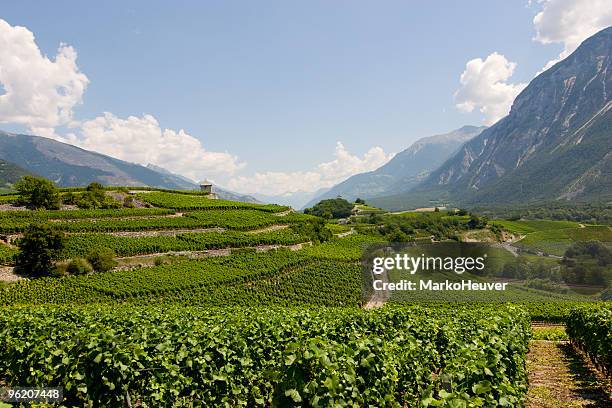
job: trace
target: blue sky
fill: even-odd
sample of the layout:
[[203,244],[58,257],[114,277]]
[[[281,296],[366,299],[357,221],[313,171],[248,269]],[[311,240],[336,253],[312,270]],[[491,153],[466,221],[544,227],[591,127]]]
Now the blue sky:
[[[229,174],[212,174],[225,185],[233,178],[243,176],[243,181],[231,184],[245,191],[254,173],[281,172],[288,175],[321,170],[316,166],[335,160],[339,150],[360,159],[376,145],[384,151],[381,158],[405,148],[420,137],[446,132],[466,124],[482,124],[485,116],[476,109],[468,114],[457,109],[454,94],[460,87],[460,77],[469,60],[497,52],[516,65],[506,83],[527,83],[547,63],[565,49],[563,41],[546,45],[535,39],[534,16],[544,8],[541,4],[528,5],[525,1],[410,2],[404,1],[326,1],[286,2],[209,1],[203,2],[121,1],[89,2],[64,1],[45,2],[23,1],[2,3],[0,17],[11,26],[23,26],[33,33],[39,50],[52,61],[61,42],[75,49],[77,69],[89,79],[80,101],[72,107],[74,121],[88,121],[109,112],[117,118],[153,116],[161,129],[181,130],[199,140],[206,151],[228,153],[239,163]],[[69,141],[68,133],[80,134],[64,122],[56,122],[54,137]],[[4,120],[3,129],[26,131],[29,125]],[[191,177],[205,175],[205,169]]]

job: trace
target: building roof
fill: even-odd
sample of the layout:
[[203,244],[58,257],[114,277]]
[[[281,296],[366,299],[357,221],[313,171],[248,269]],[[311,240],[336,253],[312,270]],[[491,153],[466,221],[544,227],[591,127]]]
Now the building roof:
[[207,180],[203,180],[205,181],[202,181],[198,184],[201,185],[211,185],[211,187],[213,183]]

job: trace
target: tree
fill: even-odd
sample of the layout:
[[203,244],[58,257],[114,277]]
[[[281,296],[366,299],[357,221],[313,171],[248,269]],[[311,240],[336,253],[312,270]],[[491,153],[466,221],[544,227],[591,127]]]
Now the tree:
[[468,228],[471,229],[480,229],[485,227],[488,223],[488,221],[486,217],[479,217],[473,214],[470,217],[470,219],[467,223]]
[[82,193],[79,198],[75,199],[75,202],[78,207],[84,209],[90,209],[101,208],[105,209],[112,208],[119,208],[124,204],[106,195],[106,193],[103,185],[97,182],[92,182],[86,187],[86,191]]
[[24,235],[18,242],[19,252],[16,259],[18,270],[22,273],[36,277],[50,275],[52,271],[53,261],[57,259],[58,254],[64,247],[64,234],[51,226],[44,224],[32,224],[25,229]]
[[60,200],[59,193],[52,182],[46,179],[29,176],[24,176],[14,185],[19,194],[18,202],[32,209],[60,209]]
[[91,265],[96,272],[108,272],[118,264],[114,259],[116,256],[115,252],[111,249],[107,248],[100,248],[94,250],[87,255],[87,260]]
[[331,214],[331,218],[346,218],[352,214],[353,205],[346,200],[339,197],[335,199],[329,199],[321,201],[313,207],[308,209],[304,209],[304,213],[326,218]]
[[361,199],[362,198],[357,198],[355,201],[356,205],[357,204],[365,205],[366,204],[365,200]]

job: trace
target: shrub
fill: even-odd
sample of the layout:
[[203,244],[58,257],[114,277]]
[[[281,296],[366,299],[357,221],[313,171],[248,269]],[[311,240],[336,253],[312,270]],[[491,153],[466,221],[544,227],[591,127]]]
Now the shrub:
[[87,260],[83,258],[73,258],[68,264],[66,268],[67,273],[74,275],[82,275],[87,274],[93,272],[93,268],[91,264]]
[[93,269],[97,272],[107,272],[114,268],[118,264],[115,260],[116,254],[112,249],[106,248],[100,248],[92,251],[87,255],[87,260]]
[[50,275],[54,277],[62,277],[67,275],[68,274],[67,270],[68,264],[67,262],[59,262],[55,264],[51,270]]
[[163,265],[169,263],[168,259],[167,258],[163,256],[159,256],[154,259],[154,265],[157,266]]

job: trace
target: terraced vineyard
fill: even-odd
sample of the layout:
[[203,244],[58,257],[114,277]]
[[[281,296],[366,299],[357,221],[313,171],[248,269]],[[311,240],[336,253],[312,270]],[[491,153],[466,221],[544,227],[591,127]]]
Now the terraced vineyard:
[[[111,249],[119,257],[120,265],[109,272],[22,280],[0,287],[0,384],[27,386],[63,386],[66,406],[126,406],[128,400],[143,406],[397,406],[520,406],[528,388],[525,360],[531,333],[529,321],[564,322],[571,316],[567,335],[601,362],[609,355],[609,348],[579,335],[585,326],[592,330],[609,312],[609,306],[579,301],[590,298],[515,287],[509,298],[495,296],[486,303],[452,298],[434,302],[416,298],[391,299],[385,307],[365,310],[361,258],[366,245],[387,242],[364,218],[356,225],[327,224],[317,217],[291,212],[286,207],[213,200],[205,195],[165,191],[139,191],[133,196],[152,207],[105,210],[0,211],[0,229],[8,242],[0,246],[0,258],[5,265],[13,263],[20,234],[32,223],[50,225],[65,234],[65,246],[58,256],[60,262],[84,256],[99,248]],[[525,235],[561,234],[571,241],[597,236],[607,238],[607,226],[585,227],[573,223],[501,221],[505,229]],[[427,216],[447,226],[463,226],[470,217],[434,214]],[[418,236],[429,237],[426,223],[420,224],[418,215],[402,214],[388,217],[413,219]],[[500,248],[506,260],[514,255]]]
[[524,236],[516,245],[526,250],[536,252],[540,252],[557,256],[562,256],[567,248],[574,242],[581,241],[598,240],[604,242],[612,243],[612,230],[609,225],[597,226],[586,225],[568,221],[554,221],[539,220],[535,221],[495,221],[496,224],[502,227],[506,230]]
[[220,209],[253,209],[268,212],[282,212],[288,210],[290,207],[276,205],[254,204],[222,200],[211,200],[205,196],[180,194],[168,192],[151,192],[135,194],[137,198],[156,207],[165,208],[170,208],[180,210],[197,210]]

